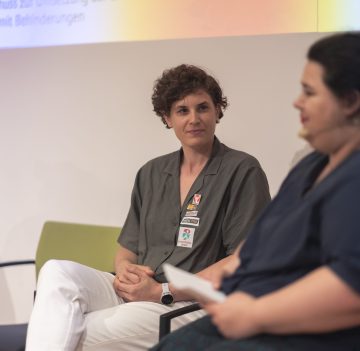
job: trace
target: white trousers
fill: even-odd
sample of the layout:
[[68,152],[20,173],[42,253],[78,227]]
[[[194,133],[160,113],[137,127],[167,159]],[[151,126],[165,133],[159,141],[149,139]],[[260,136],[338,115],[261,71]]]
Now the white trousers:
[[[82,351],[99,350],[97,351],[146,350],[157,343],[159,330],[159,315],[190,304],[193,302],[178,302],[170,306],[152,302],[132,302],[126,303],[116,295],[113,286],[114,276],[71,261],[55,260],[49,260],[42,268],[39,277],[35,302],[29,324],[25,351]],[[205,311],[197,311],[172,319],[172,331],[204,315]]]

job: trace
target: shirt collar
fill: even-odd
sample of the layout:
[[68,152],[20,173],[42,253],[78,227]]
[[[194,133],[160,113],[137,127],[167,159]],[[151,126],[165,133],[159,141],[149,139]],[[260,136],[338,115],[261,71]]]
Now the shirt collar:
[[[215,135],[214,139],[212,151],[210,158],[207,163],[204,170],[204,175],[217,174],[218,171],[221,164],[222,159],[225,152],[225,147],[219,140]],[[176,153],[175,151],[175,157],[171,159],[167,166],[164,168],[163,172],[173,175],[179,175],[180,164],[183,152],[181,147]]]

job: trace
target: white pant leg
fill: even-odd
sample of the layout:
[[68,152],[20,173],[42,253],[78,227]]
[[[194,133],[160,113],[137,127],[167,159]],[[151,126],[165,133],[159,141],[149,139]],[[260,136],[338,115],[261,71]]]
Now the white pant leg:
[[[178,302],[170,307],[159,303],[149,302],[130,302],[106,309],[92,312],[87,314],[85,318],[85,330],[81,341],[76,351],[130,351],[147,350],[158,342],[159,332],[159,315],[190,304],[193,302]],[[204,311],[200,310],[176,318],[172,320],[172,330],[176,329],[193,321],[205,315]]]
[[36,297],[28,328],[26,351],[74,351],[84,330],[84,315],[89,312],[100,309],[105,309],[122,303],[122,299],[117,296],[113,288],[113,274],[99,271],[75,262],[58,260],[51,260],[46,262],[41,270],[38,281]]

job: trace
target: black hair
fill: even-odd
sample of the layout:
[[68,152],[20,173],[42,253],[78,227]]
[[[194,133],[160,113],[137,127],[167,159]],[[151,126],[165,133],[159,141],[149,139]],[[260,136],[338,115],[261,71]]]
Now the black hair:
[[323,78],[324,82],[327,86],[337,97],[342,98],[355,91],[360,91],[360,32],[347,32],[329,36],[319,40],[312,45],[308,51],[307,58],[311,61],[319,63],[324,69],[324,74]]

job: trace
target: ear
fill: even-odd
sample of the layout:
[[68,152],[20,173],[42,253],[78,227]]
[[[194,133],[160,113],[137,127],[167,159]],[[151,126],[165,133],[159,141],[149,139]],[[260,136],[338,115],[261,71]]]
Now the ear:
[[171,120],[171,118],[165,115],[163,115],[163,117],[165,120],[168,126],[168,128],[172,128],[173,126]]
[[217,106],[216,109],[216,123],[220,123],[220,115],[221,113],[220,106]]
[[346,116],[349,118],[351,118],[356,114],[360,112],[360,92],[358,91],[353,91],[349,93],[344,97],[344,105]]

